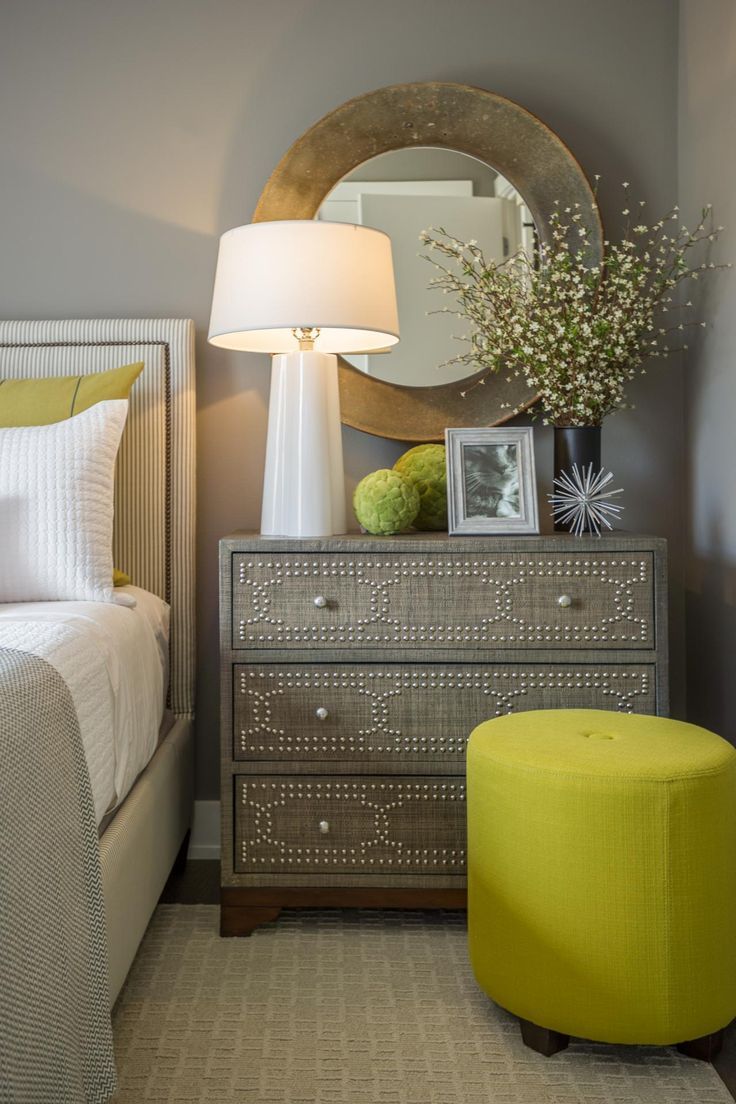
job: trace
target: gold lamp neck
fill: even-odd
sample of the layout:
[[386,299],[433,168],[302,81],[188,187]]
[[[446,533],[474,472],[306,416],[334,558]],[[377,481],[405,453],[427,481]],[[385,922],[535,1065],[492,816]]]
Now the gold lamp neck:
[[316,339],[318,338],[320,331],[318,327],[298,327],[293,330],[294,337],[298,340],[300,351],[313,351]]

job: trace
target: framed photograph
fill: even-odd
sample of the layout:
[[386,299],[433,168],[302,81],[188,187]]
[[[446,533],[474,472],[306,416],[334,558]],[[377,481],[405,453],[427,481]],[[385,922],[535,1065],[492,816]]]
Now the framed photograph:
[[539,532],[537,493],[532,428],[460,428],[445,430],[447,468],[448,528],[450,534],[534,534]]

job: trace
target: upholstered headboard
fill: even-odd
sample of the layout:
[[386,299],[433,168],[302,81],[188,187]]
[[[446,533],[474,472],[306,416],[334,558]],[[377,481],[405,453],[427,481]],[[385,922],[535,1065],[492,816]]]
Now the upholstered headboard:
[[146,367],[133,388],[128,419],[118,459],[116,482],[114,551],[114,564],[129,574],[134,583],[164,598],[171,606],[171,661],[170,706],[177,715],[191,715],[194,707],[194,637],[195,415],[194,329],[190,320],[118,320],[24,321],[0,322],[0,379],[87,374],[143,360]]

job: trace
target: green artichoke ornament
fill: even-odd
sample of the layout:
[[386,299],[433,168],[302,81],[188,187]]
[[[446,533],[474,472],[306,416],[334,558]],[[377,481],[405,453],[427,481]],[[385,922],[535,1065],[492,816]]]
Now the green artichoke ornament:
[[357,520],[367,532],[377,535],[388,535],[398,533],[412,524],[420,508],[420,496],[413,483],[401,473],[391,469],[380,469],[363,478],[356,488],[353,498],[353,507]]
[[413,524],[417,530],[447,530],[447,490],[445,446],[440,444],[423,444],[410,449],[395,462],[394,469],[406,477],[414,486],[418,492],[420,501],[420,508]]

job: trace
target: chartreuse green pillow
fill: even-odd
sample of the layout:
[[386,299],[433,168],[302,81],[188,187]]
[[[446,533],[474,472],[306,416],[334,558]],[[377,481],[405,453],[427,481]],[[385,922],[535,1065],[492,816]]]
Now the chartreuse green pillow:
[[105,371],[84,375],[60,376],[37,379],[0,379],[0,428],[47,425],[67,419],[102,401],[116,399],[128,399],[133,385],[144,368],[143,361]]
[[[0,379],[0,428],[46,425],[64,420],[87,409],[98,402],[113,399],[128,399],[133,385],[144,368],[144,362],[136,363],[97,373],[36,379]],[[131,580],[127,574],[116,568],[113,574],[113,582],[116,587],[128,585]]]

